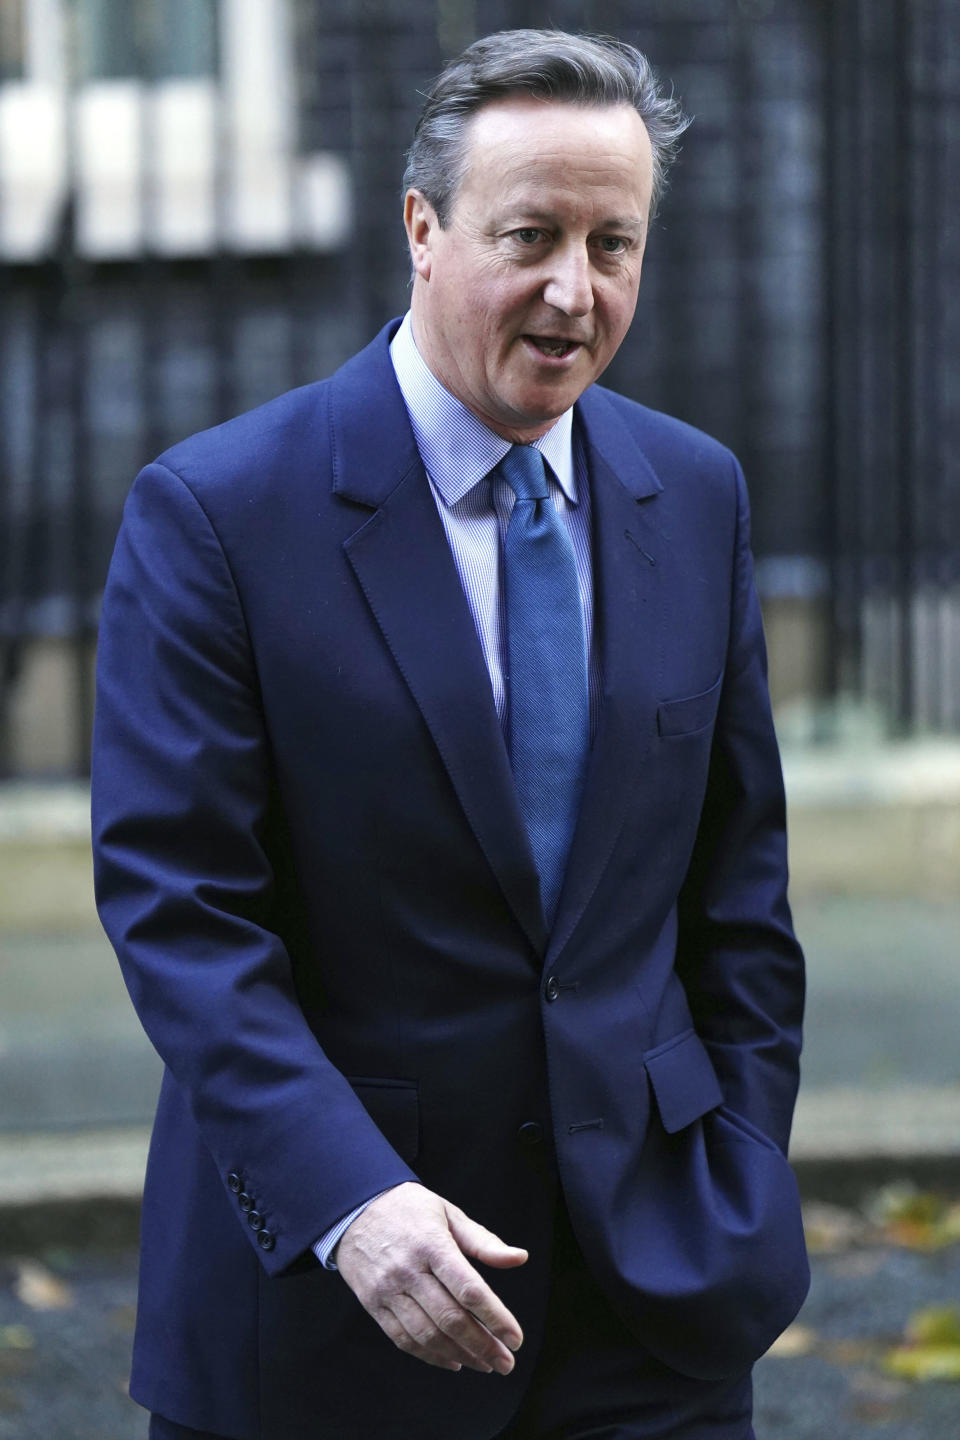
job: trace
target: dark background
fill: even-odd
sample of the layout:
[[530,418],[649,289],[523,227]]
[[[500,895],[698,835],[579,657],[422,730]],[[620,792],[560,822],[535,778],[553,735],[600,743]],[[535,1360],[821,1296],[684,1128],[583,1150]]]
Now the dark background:
[[[644,48],[695,118],[650,242],[636,323],[606,377],[615,388],[700,426],[729,444],[743,460],[753,497],[755,546],[771,644],[775,701],[812,706],[807,738],[830,737],[845,704],[873,708],[886,734],[960,730],[960,261],[957,158],[960,153],[960,7],[952,0],[511,0],[288,0],[298,153],[330,152],[347,162],[354,209],[344,242],[326,253],[293,244],[281,254],[240,254],[227,243],[195,259],[163,259],[156,253],[99,263],[79,253],[70,190],[46,254],[4,266],[0,280],[0,774],[85,772],[91,704],[90,663],[102,586],[123,499],[135,471],[168,443],[296,384],[327,374],[406,304],[408,266],[400,218],[399,177],[423,90],[444,60],[477,35],[500,27],[548,24],[613,33]],[[99,76],[218,72],[221,7],[210,0],[68,0],[71,86]],[[15,736],[18,688],[26,685],[32,644],[56,640],[68,666],[56,703],[69,707],[69,744],[50,761],[25,759]],[[17,79],[17,12],[30,0],[13,0],[0,31],[0,79]]]

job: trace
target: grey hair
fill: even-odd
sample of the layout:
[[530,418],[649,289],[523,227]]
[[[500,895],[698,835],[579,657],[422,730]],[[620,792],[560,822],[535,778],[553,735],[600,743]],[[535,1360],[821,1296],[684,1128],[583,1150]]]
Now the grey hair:
[[690,123],[672,93],[665,94],[648,59],[635,47],[610,37],[572,34],[557,30],[518,29],[498,32],[474,42],[440,74],[429,91],[407,157],[402,189],[419,191],[434,209],[440,228],[445,227],[466,168],[468,122],[476,112],[490,102],[516,94],[583,105],[632,105],[644,122],[653,151],[653,180],[651,214],[655,214],[666,184],[667,174],[678,153],[680,137]]

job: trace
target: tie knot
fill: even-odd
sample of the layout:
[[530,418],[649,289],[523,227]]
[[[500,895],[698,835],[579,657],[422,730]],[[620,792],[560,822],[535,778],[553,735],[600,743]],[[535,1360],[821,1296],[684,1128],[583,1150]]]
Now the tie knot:
[[539,500],[547,498],[548,492],[545,468],[541,453],[534,446],[522,445],[514,445],[506,454],[498,467],[518,500]]

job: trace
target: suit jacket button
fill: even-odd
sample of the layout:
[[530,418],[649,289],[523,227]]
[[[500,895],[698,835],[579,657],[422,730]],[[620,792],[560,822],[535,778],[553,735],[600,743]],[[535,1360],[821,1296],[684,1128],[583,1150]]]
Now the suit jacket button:
[[228,1187],[232,1193],[237,1194],[242,1190],[242,1182],[240,1177],[237,1173],[233,1172],[227,1176],[227,1183]]
[[559,998],[560,992],[560,986],[556,976],[551,975],[546,982],[544,993],[547,1000],[551,1002],[555,1001]]
[[260,1212],[254,1209],[249,1212],[247,1216],[249,1226],[256,1231],[261,1231],[265,1223],[264,1218]]
[[261,1229],[258,1234],[257,1238],[259,1246],[265,1251],[271,1251],[275,1245],[275,1238],[272,1232],[265,1229]]
[[241,1191],[238,1196],[238,1203],[242,1211],[249,1213],[254,1207],[254,1202],[252,1197],[246,1191]]
[[541,1143],[543,1139],[543,1127],[539,1122],[529,1121],[521,1125],[517,1132],[517,1138],[524,1147],[532,1147]]

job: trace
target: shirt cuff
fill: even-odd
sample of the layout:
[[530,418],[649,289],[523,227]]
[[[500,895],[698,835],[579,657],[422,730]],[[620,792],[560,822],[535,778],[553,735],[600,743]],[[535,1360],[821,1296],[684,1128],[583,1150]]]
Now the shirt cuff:
[[313,1251],[323,1268],[330,1271],[337,1271],[338,1267],[330,1257],[347,1229],[368,1207],[372,1202],[388,1191],[384,1190],[370,1197],[360,1205],[344,1216],[325,1232],[312,1246]]

